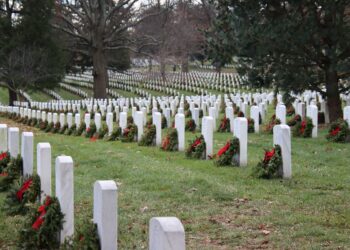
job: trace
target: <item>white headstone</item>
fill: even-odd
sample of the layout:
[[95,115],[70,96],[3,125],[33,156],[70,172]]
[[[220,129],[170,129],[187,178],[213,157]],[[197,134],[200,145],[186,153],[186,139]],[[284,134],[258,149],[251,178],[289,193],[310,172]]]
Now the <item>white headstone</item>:
[[108,129],[108,135],[111,135],[113,131],[113,114],[112,112],[108,112],[106,118],[106,122]]
[[19,128],[15,127],[10,127],[8,130],[8,149],[11,156],[11,157],[16,158],[19,154]]
[[259,133],[259,107],[257,106],[252,106],[250,111],[251,117],[254,121],[254,127],[255,133]]
[[291,142],[290,127],[287,125],[275,125],[273,129],[273,137],[274,145],[278,145],[281,147],[283,166],[283,178],[291,178],[292,176],[291,152]]
[[280,120],[281,122],[281,124],[286,124],[286,109],[285,105],[281,104],[279,104],[278,106],[277,104],[276,111],[276,118]]
[[90,124],[91,118],[90,113],[86,113],[84,119],[85,125],[86,123],[86,128],[90,128]]
[[119,126],[122,130],[126,128],[127,126],[127,114],[126,112],[122,112],[120,113]]
[[149,239],[149,250],[186,250],[185,243],[185,233],[184,228],[181,222],[178,218],[174,217],[155,217],[150,220]]
[[350,129],[350,106],[346,106],[344,109],[344,115],[343,113],[344,120],[346,120],[349,126]]
[[37,172],[40,177],[42,194],[41,198],[42,202],[44,200],[46,196],[51,196],[51,147],[49,143],[38,143],[37,146]]
[[77,112],[75,115],[75,120],[76,128],[78,129],[80,126],[81,121],[80,116],[79,112],[78,114]]
[[226,106],[225,111],[226,119],[227,117],[230,121],[230,131],[233,132],[234,116],[234,112],[232,107],[227,107]]
[[67,116],[67,122],[68,128],[71,128],[73,121],[73,117],[72,113],[68,113]]
[[242,166],[247,166],[247,161],[248,153],[247,149],[248,145],[247,146],[248,140],[248,133],[247,131],[248,127],[248,123],[246,118],[242,117],[237,117],[239,118],[235,118],[234,123],[234,136],[238,138],[239,140],[240,145],[239,156],[239,165]]
[[69,156],[58,156],[55,163],[56,195],[60,203],[62,213],[64,214],[64,220],[63,229],[61,230],[60,237],[61,243],[63,243],[67,237],[71,237],[74,233],[74,184],[73,163],[73,159]]
[[202,128],[202,134],[204,138],[206,145],[206,159],[208,159],[212,156],[213,152],[213,131],[214,121],[213,117],[207,116],[205,117],[203,117],[202,122],[203,123]]
[[135,118],[135,125],[136,125],[138,130],[137,134],[138,142],[140,142],[143,134],[143,112],[141,111],[137,111],[134,116]]
[[5,124],[0,124],[0,152],[6,152],[8,149],[8,132],[7,125]]
[[318,130],[318,109],[316,105],[309,105],[307,109],[307,115],[310,119],[311,118],[313,125],[314,126],[312,132],[312,138],[317,138]]
[[162,130],[161,125],[161,119],[162,117],[160,112],[155,112],[153,116],[153,124],[155,125],[156,129],[156,145],[159,146],[161,145],[161,139],[162,141],[161,134]]
[[100,113],[96,113],[94,117],[94,121],[96,126],[96,129],[98,132],[101,127],[101,115]]
[[175,127],[177,131],[178,135],[178,150],[180,151],[184,151],[185,149],[185,118],[184,114],[176,114],[175,117]]
[[115,181],[96,181],[94,185],[94,202],[93,221],[97,224],[97,228],[101,246],[101,250],[110,250],[117,249],[117,192],[117,187]]
[[33,173],[33,167],[34,141],[34,137],[32,132],[24,132],[23,131],[22,136],[21,153],[23,161],[23,176],[32,175]]

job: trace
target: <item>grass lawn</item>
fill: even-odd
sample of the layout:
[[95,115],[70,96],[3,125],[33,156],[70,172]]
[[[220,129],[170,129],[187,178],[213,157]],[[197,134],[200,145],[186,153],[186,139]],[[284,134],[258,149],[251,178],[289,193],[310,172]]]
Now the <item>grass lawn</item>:
[[4,87],[0,87],[0,103],[5,104],[3,105],[8,105],[9,102],[8,89]]
[[[256,179],[251,176],[252,168],[263,158],[264,148],[270,149],[272,145],[272,134],[249,134],[248,157],[248,167],[243,168],[231,167],[215,167],[212,161],[190,160],[181,152],[172,153],[164,152],[155,147],[141,147],[134,143],[110,142],[100,141],[92,142],[85,138],[48,134],[35,130],[35,145],[39,142],[50,142],[52,147],[52,163],[54,168],[54,158],[63,154],[72,156],[74,161],[75,215],[76,225],[88,217],[92,218],[93,183],[97,180],[115,180],[118,185],[118,240],[120,249],[148,249],[148,224],[151,217],[158,216],[177,216],[185,226],[187,249],[339,249],[348,249],[350,243],[350,145],[329,143],[325,139],[326,129],[320,129],[318,139],[292,138],[292,166],[293,178],[289,180],[264,180]],[[0,245],[4,250],[12,247],[17,235],[22,216],[8,217],[1,210]],[[226,140],[232,136],[228,133],[214,133],[215,152],[224,145]],[[5,193],[0,193],[0,209],[4,204]],[[15,125],[12,121],[0,117],[0,122]],[[193,139],[195,134],[186,132],[186,139]]]
[[54,91],[60,95],[64,100],[78,100],[83,99],[79,96],[74,94],[73,93],[66,90],[62,88],[55,88]]

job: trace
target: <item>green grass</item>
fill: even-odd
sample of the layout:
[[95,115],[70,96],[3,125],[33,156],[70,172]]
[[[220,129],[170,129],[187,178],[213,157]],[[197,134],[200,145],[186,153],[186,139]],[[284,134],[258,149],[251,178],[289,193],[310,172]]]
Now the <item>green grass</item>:
[[[263,158],[264,148],[270,149],[272,145],[272,135],[264,134],[248,134],[248,167],[215,167],[212,161],[190,160],[182,152],[168,153],[154,147],[141,147],[134,143],[109,142],[101,141],[92,142],[84,138],[48,134],[35,130],[35,144],[39,142],[50,142],[52,146],[53,165],[55,157],[63,154],[72,156],[74,161],[75,215],[76,224],[87,217],[92,217],[93,185],[96,180],[115,180],[118,184],[118,239],[120,249],[147,249],[149,219],[155,216],[177,216],[185,225],[187,249],[258,249],[262,248],[277,249],[346,249],[350,244],[350,157],[350,145],[329,143],[325,139],[326,129],[320,129],[318,139],[292,138],[292,166],[293,178],[289,180],[264,180],[256,179],[251,176],[252,168]],[[11,247],[15,241],[22,217],[9,217],[0,211],[0,245],[4,248]],[[214,133],[214,152],[224,145],[226,140],[232,136],[228,133]],[[4,203],[5,193],[0,193],[0,208]],[[195,134],[186,132],[186,140],[194,138]],[[0,117],[0,122],[10,123],[14,125],[12,121]]]
[[78,100],[83,99],[79,96],[74,94],[73,93],[66,90],[62,88],[56,88],[54,91],[60,95],[64,100]]
[[46,102],[52,100],[53,100],[53,98],[47,94],[41,91],[29,91],[28,93],[32,100],[35,101],[42,102]]
[[0,103],[7,105],[8,105],[9,101],[9,98],[8,89],[4,87],[0,87]]

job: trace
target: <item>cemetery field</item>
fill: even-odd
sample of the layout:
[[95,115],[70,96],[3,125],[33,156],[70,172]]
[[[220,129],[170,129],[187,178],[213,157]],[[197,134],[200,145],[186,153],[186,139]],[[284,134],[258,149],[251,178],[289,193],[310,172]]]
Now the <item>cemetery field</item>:
[[[212,161],[188,160],[182,152],[171,153],[162,151],[156,147],[140,147],[135,143],[109,142],[98,140],[94,142],[82,137],[47,134],[30,127],[22,127],[9,119],[0,118],[0,123],[6,123],[13,126],[19,126],[21,130],[34,130],[35,145],[39,142],[49,142],[52,147],[52,160],[62,154],[73,156],[74,164],[75,227],[92,216],[93,183],[97,180],[115,180],[118,185],[118,244],[121,249],[147,249],[148,241],[148,225],[151,217],[160,216],[177,216],[185,226],[187,249],[308,249],[346,249],[350,244],[350,157],[350,145],[329,143],[324,138],[326,131],[321,128],[318,139],[292,139],[292,164],[293,178],[289,180],[268,180],[256,179],[251,176],[252,169],[263,157],[263,148],[272,148],[272,135],[264,134],[248,134],[248,167],[216,167]],[[0,248],[6,249],[14,247],[19,223],[24,219],[20,216],[10,217],[0,210]],[[230,136],[229,133],[214,133],[214,152],[222,147]],[[4,207],[5,193],[0,193],[0,208]],[[186,133],[186,139],[193,139],[196,134]],[[54,175],[52,181],[54,186]]]

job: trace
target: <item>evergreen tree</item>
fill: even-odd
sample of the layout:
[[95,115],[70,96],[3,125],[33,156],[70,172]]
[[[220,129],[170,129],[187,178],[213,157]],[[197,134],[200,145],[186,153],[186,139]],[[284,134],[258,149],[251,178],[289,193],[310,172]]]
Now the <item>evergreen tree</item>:
[[54,0],[16,0],[12,1],[8,0],[4,0],[0,2],[0,42],[1,46],[0,51],[0,81],[4,82],[9,90],[9,94],[10,106],[16,100],[20,90],[36,89],[45,87],[48,88],[54,87],[59,80],[63,77],[65,69],[65,63],[64,56],[58,44],[59,39],[55,39],[55,34],[51,28],[50,23],[53,14]]
[[214,3],[218,12],[214,28],[219,36],[216,40],[230,41],[229,46],[225,43],[215,43],[224,52],[230,51],[231,56],[237,56],[238,70],[248,76],[247,81],[256,86],[273,86],[277,89],[299,93],[305,90],[318,91],[327,99],[331,122],[342,117],[340,94],[349,92],[350,87],[346,80],[350,75],[350,0],[319,0],[315,1],[305,0],[273,0],[269,1],[263,0],[215,0]]

